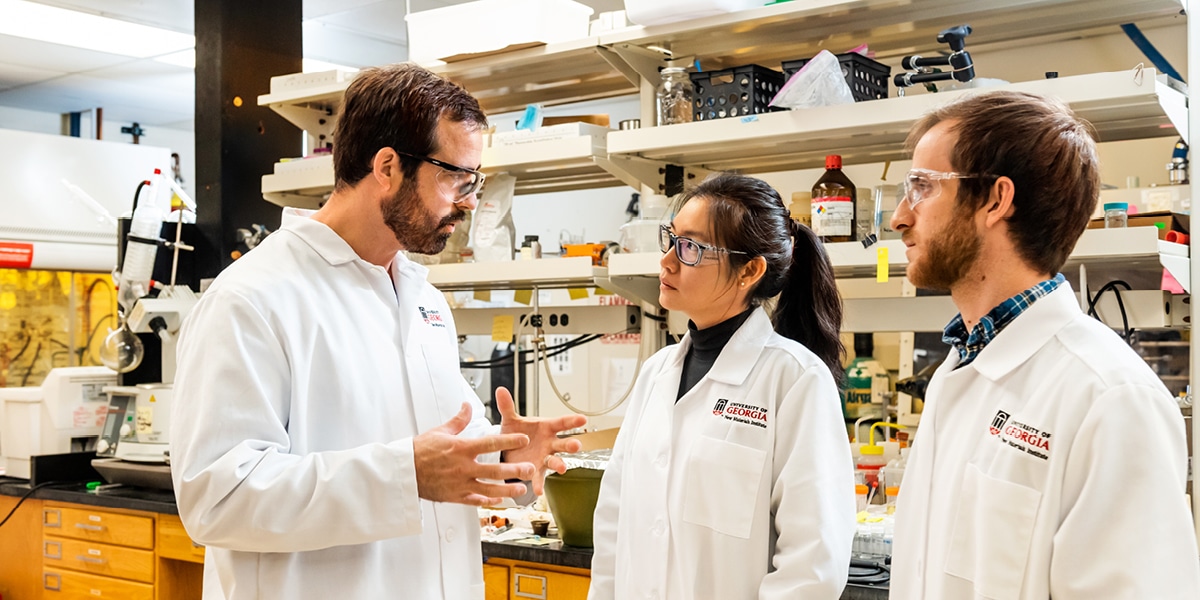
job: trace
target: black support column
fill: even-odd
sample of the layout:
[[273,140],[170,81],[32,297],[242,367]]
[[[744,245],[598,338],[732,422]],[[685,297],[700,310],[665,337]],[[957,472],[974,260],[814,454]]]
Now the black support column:
[[196,253],[198,276],[213,277],[232,261],[231,254],[237,247],[236,230],[257,223],[276,230],[280,221],[280,208],[262,199],[261,176],[270,173],[277,159],[301,154],[301,136],[298,129],[266,107],[257,106],[257,96],[268,93],[270,77],[302,71],[302,0],[194,0],[196,47],[196,101],[195,112],[197,224],[204,239]]

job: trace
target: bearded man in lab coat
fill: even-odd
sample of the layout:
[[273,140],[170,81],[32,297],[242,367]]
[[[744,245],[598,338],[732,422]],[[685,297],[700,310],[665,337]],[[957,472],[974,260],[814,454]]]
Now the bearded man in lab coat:
[[932,379],[897,507],[890,597],[895,600],[988,599],[1060,600],[1108,598],[1155,600],[1200,598],[1200,560],[1185,494],[1187,455],[1183,420],[1174,399],[1144,361],[1112,330],[1081,312],[1079,297],[1059,272],[1094,211],[1099,191],[1099,165],[1090,126],[1057,101],[1014,91],[974,94],[933,111],[915,124],[908,138],[914,155],[906,195],[891,220],[906,244],[907,276],[919,287],[949,291],[960,313],[945,329],[944,339],[954,347]]
[[204,598],[341,598],[480,599],[484,598],[477,507],[524,494],[526,485],[505,480],[531,479],[540,494],[542,467],[565,471],[555,452],[578,451],[579,441],[557,439],[557,432],[584,425],[585,418],[527,419],[517,416],[507,390],[496,394],[503,420],[498,432],[485,419],[482,406],[459,372],[455,325],[444,296],[426,281],[427,270],[399,252],[440,253],[455,226],[474,208],[483,177],[479,170],[485,117],[476,100],[460,87],[412,64],[365,70],[348,87],[335,133],[334,164],[336,187],[326,206],[310,216],[286,210],[282,228],[223,272],[192,311],[180,336],[171,448],[172,471],[180,515],[192,539],[208,546],[204,575]]

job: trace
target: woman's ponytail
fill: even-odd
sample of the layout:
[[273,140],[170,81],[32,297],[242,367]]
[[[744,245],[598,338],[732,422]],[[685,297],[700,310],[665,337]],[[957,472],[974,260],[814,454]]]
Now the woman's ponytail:
[[792,264],[787,273],[773,316],[773,323],[777,332],[806,346],[826,364],[839,384],[843,378],[842,360],[845,350],[839,336],[843,313],[842,303],[837,288],[832,266],[822,244],[812,230],[791,219],[789,227],[793,239]]

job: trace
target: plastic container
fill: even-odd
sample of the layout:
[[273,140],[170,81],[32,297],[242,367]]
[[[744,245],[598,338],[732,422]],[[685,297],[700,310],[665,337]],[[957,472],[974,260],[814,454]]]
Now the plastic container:
[[569,469],[563,474],[551,473],[545,479],[545,496],[558,528],[560,538],[566,545],[589,548],[593,546],[593,518],[604,470],[580,468]]
[[769,103],[779,91],[784,82],[784,74],[758,65],[745,65],[724,70],[693,73],[690,76],[696,92],[695,121],[704,121],[730,117],[739,117],[786,109],[770,107]]
[[631,23],[645,26],[662,24],[689,20],[764,6],[767,0],[624,0],[626,16]]
[[[887,98],[891,67],[876,61],[856,52],[850,52],[836,55],[844,77],[851,90],[852,96],[856,102],[878,99]],[[811,60],[810,58],[781,62],[785,79],[789,78]]]
[[855,462],[855,467],[856,471],[862,474],[864,483],[870,488],[879,489],[880,482],[879,479],[880,470],[887,464],[887,460],[884,455],[884,449],[882,446],[872,445],[864,445],[859,448],[860,455]]
[[1104,224],[1105,228],[1123,228],[1127,226],[1128,220],[1128,204],[1124,202],[1114,202],[1103,204],[1104,214]]
[[122,262],[119,295],[120,303],[127,310],[132,309],[134,303],[149,292],[158,245],[140,241],[134,238],[153,240],[159,239],[162,227],[162,213],[158,200],[164,193],[169,200],[170,192],[169,186],[160,170],[156,168],[154,177],[139,196],[137,205],[133,213]]
[[692,105],[695,100],[695,89],[685,67],[666,67],[660,72],[661,80],[656,89],[656,104],[658,115],[658,126],[692,122]]
[[406,16],[409,60],[419,63],[464,54],[496,51],[512,45],[539,42],[549,44],[579,39],[588,37],[590,20],[594,10],[586,5],[568,0],[480,0],[435,9],[411,13]]

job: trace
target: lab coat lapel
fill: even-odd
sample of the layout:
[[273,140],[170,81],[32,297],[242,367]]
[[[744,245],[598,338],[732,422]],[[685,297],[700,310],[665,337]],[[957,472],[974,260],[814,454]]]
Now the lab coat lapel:
[[1068,282],[1064,282],[1053,292],[1037,300],[1015,319],[989,343],[970,366],[992,381],[997,381],[1025,362],[1037,352],[1076,316],[1081,315],[1077,297]]
[[434,367],[426,353],[425,344],[421,343],[421,334],[416,330],[421,322],[417,308],[425,291],[427,268],[410,261],[398,252],[391,268],[398,304],[401,339],[397,340],[402,348],[413,400],[412,404],[418,431],[424,432],[440,425],[446,420],[440,415],[431,377]]

